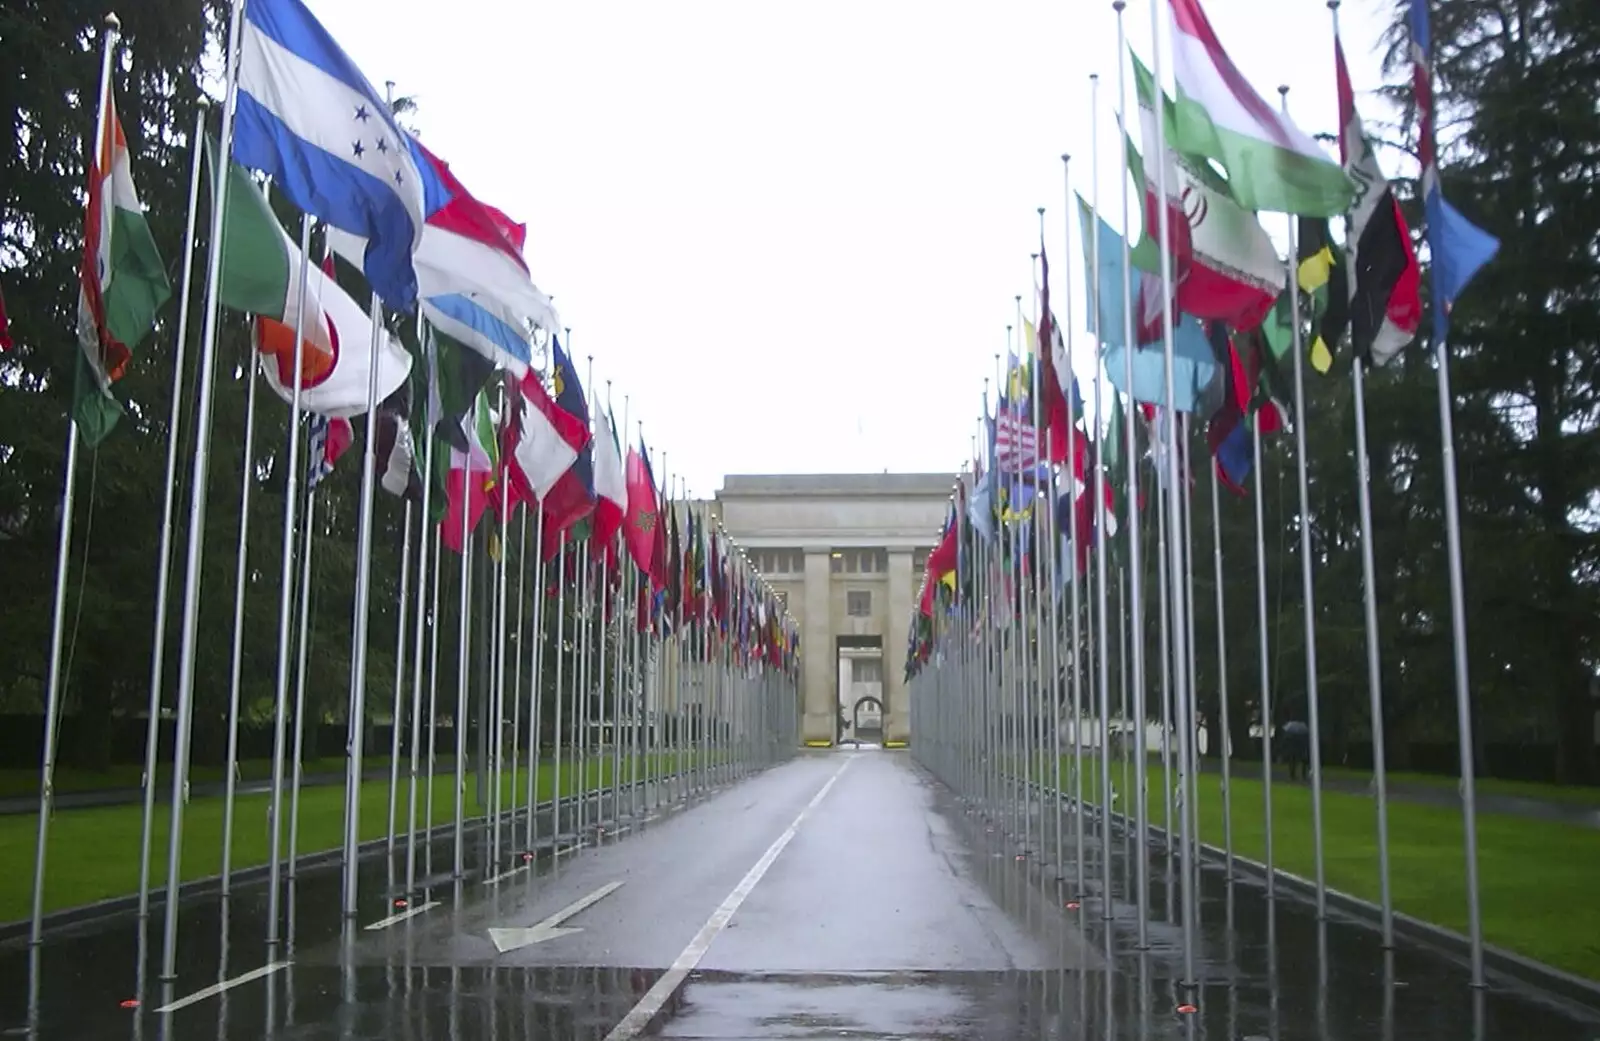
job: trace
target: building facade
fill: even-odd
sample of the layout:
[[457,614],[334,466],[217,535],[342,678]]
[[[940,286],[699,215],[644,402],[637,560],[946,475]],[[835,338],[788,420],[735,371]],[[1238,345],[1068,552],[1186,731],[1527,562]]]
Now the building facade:
[[840,474],[836,475],[728,475],[713,505],[725,530],[737,541],[756,570],[768,581],[799,625],[801,636],[803,711],[802,738],[811,745],[831,744],[852,739],[898,744],[911,740],[909,701],[904,681],[905,643],[927,557],[942,532],[955,480],[951,474]]

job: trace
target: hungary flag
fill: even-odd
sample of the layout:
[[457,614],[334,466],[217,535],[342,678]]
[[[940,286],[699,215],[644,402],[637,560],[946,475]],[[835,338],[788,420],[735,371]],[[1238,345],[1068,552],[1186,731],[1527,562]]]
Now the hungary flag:
[[[263,194],[242,167],[229,162],[223,233],[220,300],[227,307],[255,315],[254,338],[267,384],[285,401],[291,401],[295,379],[295,323],[303,305],[300,382],[302,410],[334,417],[350,417],[367,412],[371,365],[378,365],[377,402],[384,402],[407,381],[412,357],[387,330],[380,329],[377,351],[372,350],[373,326],[369,314],[319,265],[302,262],[302,252],[284,231]],[[207,155],[215,155],[207,139]]]
[[102,102],[101,138],[89,163],[84,248],[81,265],[78,330],[83,362],[79,370],[73,414],[81,435],[92,446],[98,445],[114,426],[122,410],[111,394],[111,385],[123,376],[133,348],[152,327],[155,313],[170,295],[170,286],[132,179],[126,140],[115,109],[114,93],[108,80]]

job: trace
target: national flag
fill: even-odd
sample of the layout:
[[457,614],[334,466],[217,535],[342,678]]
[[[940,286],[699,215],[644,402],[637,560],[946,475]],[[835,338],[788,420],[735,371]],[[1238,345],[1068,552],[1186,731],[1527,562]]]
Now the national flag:
[[[520,377],[527,371],[532,355],[532,327],[554,332],[561,324],[549,298],[534,285],[522,252],[527,230],[497,209],[474,198],[444,162],[413,139],[411,144],[418,169],[424,178],[425,224],[413,259],[424,316],[442,332],[489,361]],[[341,233],[331,237],[334,249],[353,262],[362,255],[367,243],[357,235]]]
[[1285,114],[1270,106],[1252,87],[1223,48],[1198,0],[1168,0],[1174,73],[1176,85],[1175,138],[1167,144],[1176,151],[1194,153],[1216,160],[1226,171],[1235,202],[1247,210],[1264,210],[1309,216],[1331,217],[1345,214],[1356,191],[1345,171]]
[[265,198],[241,165],[228,163],[228,192],[225,200],[219,300],[225,306],[255,315],[253,337],[267,384],[285,401],[292,400],[295,377],[295,322],[301,318],[300,408],[331,416],[349,417],[367,412],[371,366],[375,357],[378,365],[378,401],[384,401],[406,381],[412,363],[409,355],[388,331],[380,329],[377,354],[372,353],[372,318],[318,265],[303,263],[298,245],[285,233]]
[[460,419],[473,408],[478,395],[488,383],[495,371],[493,363],[439,331],[430,324],[424,322],[426,346],[424,352],[425,365],[423,370],[426,383],[426,423],[438,438],[465,452],[467,444]]
[[658,510],[658,493],[654,483],[646,447],[641,440],[637,448],[630,449],[626,463],[627,505],[623,536],[631,557],[641,573],[654,579],[656,575],[655,550],[660,520]]
[[1326,374],[1331,369],[1334,351],[1342,339],[1349,320],[1348,274],[1345,253],[1333,242],[1326,219],[1301,217],[1297,222],[1296,249],[1296,281],[1303,296],[1311,300],[1312,326],[1308,357],[1315,371]]
[[596,411],[593,453],[594,490],[596,497],[593,535],[597,542],[609,546],[622,525],[628,510],[629,499],[628,486],[614,419],[608,408]]
[[1336,36],[1335,47],[1337,89],[1340,113],[1340,150],[1345,169],[1359,189],[1347,219],[1346,249],[1349,275],[1346,287],[1353,350],[1366,364],[1382,366],[1414,339],[1421,318],[1420,273],[1408,228],[1392,190],[1363,131],[1362,121],[1355,106],[1342,46]]
[[415,303],[418,282],[411,260],[423,234],[425,185],[407,134],[394,119],[386,102],[300,0],[249,0],[241,33],[233,159],[270,175],[275,185],[302,211],[367,241],[362,268],[370,285],[389,307],[408,312]]
[[1419,118],[1419,152],[1426,232],[1430,247],[1430,271],[1433,288],[1434,331],[1437,342],[1446,340],[1449,310],[1474,275],[1498,253],[1499,239],[1471,222],[1444,199],[1439,179],[1435,150],[1435,115],[1431,73],[1431,44],[1427,0],[1410,0],[1408,19],[1411,26],[1414,92]]
[[348,419],[330,417],[312,412],[309,416],[307,429],[308,455],[308,488],[313,489],[332,473],[335,462],[346,452],[353,442],[353,429]]
[[417,454],[408,417],[411,408],[409,383],[405,383],[378,407],[376,414],[376,438],[374,445],[380,487],[389,494],[421,503],[423,476],[417,468]]
[[100,136],[88,161],[87,201],[78,308],[78,336],[83,358],[78,376],[73,412],[80,434],[91,447],[99,444],[114,426],[122,411],[110,389],[124,375],[133,348],[151,330],[156,312],[170,295],[170,286],[133,181],[127,143],[116,110],[114,91],[108,78],[100,103]]
[[451,447],[446,489],[447,510],[441,526],[443,544],[457,554],[463,550],[463,527],[469,533],[475,529],[493,494],[498,494],[499,454],[494,417],[489,407],[486,393],[480,390],[470,414],[460,422],[468,448],[464,451]]
[[[1255,214],[1236,203],[1227,184],[1218,177],[1203,158],[1168,148],[1166,152],[1165,190],[1176,305],[1183,312],[1200,319],[1221,319],[1240,329],[1252,328],[1261,322],[1285,285],[1285,267]],[[1169,142],[1176,136],[1171,104],[1157,88],[1152,73],[1134,56],[1133,63],[1146,151],[1153,154],[1157,143],[1156,108],[1158,95]],[[1140,161],[1130,171],[1144,188],[1146,230],[1159,229],[1160,187],[1156,175]]]
[[1039,446],[1037,432],[1032,423],[1019,417],[1014,409],[1008,408],[1003,402],[995,420],[995,457],[998,468],[1005,473],[1015,474],[1032,468],[1039,457]]
[[592,509],[592,501],[574,472],[574,465],[590,437],[586,424],[553,401],[537,371],[530,368],[508,397],[513,409],[506,431],[507,468],[515,501],[538,504],[544,515],[544,533],[553,541]]
[[[1127,387],[1126,315],[1122,290],[1122,238],[1079,197],[1078,201],[1085,253],[1085,273],[1088,299],[1097,304],[1098,332],[1106,374],[1113,387],[1142,403],[1166,404],[1164,349],[1137,347],[1132,350],[1133,384]],[[1193,317],[1174,315],[1174,390],[1179,411],[1205,410],[1218,377],[1218,366],[1200,325]],[[1099,235],[1099,297],[1095,299],[1094,236]]]

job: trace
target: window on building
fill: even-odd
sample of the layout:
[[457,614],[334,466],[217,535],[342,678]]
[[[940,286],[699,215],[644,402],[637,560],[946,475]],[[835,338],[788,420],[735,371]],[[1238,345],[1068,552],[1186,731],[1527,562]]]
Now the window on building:
[[850,548],[846,549],[836,549],[831,553],[830,569],[833,574],[879,574],[886,573],[888,569],[888,551],[882,548]]
[[852,666],[852,682],[867,683],[882,683],[883,677],[881,659],[872,658],[853,659]]
[[913,573],[919,575],[925,571],[928,560],[931,554],[931,549],[926,547],[919,547],[914,550],[912,555]]
[[758,571],[767,576],[803,574],[804,566],[804,552],[798,549],[780,548],[778,549],[760,549],[751,552],[751,559]]
[[872,608],[870,591],[862,590],[849,590],[847,594],[847,615],[854,617],[865,617],[870,616]]

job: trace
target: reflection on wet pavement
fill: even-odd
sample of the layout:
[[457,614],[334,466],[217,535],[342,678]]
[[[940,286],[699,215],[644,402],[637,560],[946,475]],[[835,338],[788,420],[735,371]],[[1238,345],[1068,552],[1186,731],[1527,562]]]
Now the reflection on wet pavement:
[[[1070,893],[1072,869],[1040,860],[1054,838],[1043,830],[1026,853],[899,755],[862,756],[809,818],[650,1026],[658,1036],[677,1039],[1153,1039],[1449,1041],[1593,1041],[1600,1036],[1600,1007],[1587,1007],[1503,978],[1473,992],[1462,963],[1410,941],[1386,952],[1369,924],[1336,914],[1326,921],[1284,889],[1270,902],[1258,880],[1226,880],[1219,864],[1197,869],[1196,984],[1185,985],[1176,857],[1152,845],[1149,948],[1139,951],[1124,878],[1137,850],[1116,832],[1108,845],[1115,883],[1108,902],[1099,891],[1101,844],[1086,827],[1086,894]],[[444,879],[407,897],[409,906],[438,905],[379,930],[368,929],[393,914],[392,866],[380,856],[362,866],[365,891],[374,895],[357,922],[338,918],[338,872],[307,871],[287,892],[288,945],[269,953],[262,944],[266,898],[260,887],[240,887],[230,901],[209,897],[184,902],[178,980],[155,981],[160,916],[144,932],[129,918],[103,920],[50,934],[42,948],[0,944],[0,1036],[45,1039],[310,1039],[602,1041],[659,980],[690,937],[840,760],[835,755],[789,763],[614,841],[592,834],[593,847],[559,858],[543,849],[527,871],[494,887],[483,883],[508,865],[489,865],[480,835],[463,880]],[[575,931],[504,956],[483,953],[490,924],[532,925],[580,894],[616,880],[625,884],[570,920]],[[451,863],[447,843],[434,852],[436,863]]]

